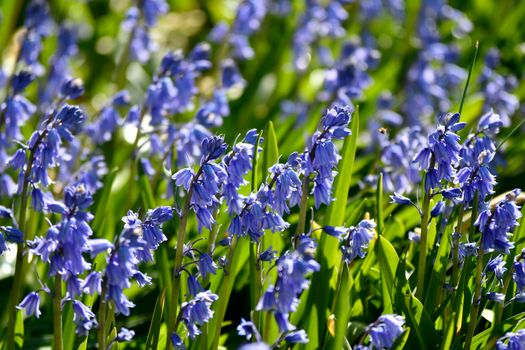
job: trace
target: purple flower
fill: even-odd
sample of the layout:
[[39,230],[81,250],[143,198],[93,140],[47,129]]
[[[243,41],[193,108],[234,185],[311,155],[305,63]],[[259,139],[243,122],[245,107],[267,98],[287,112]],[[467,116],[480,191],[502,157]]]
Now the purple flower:
[[305,331],[301,329],[301,330],[292,331],[285,336],[284,340],[289,343],[295,344],[296,343],[305,344],[309,342],[308,336],[307,335]]
[[[497,340],[496,346],[497,350],[522,350],[525,343],[525,329],[521,329],[515,332],[510,332],[506,334],[502,337]],[[505,340],[507,342],[505,345]]]
[[298,296],[310,285],[305,275],[319,270],[320,266],[312,256],[316,246],[314,242],[306,235],[301,235],[298,239],[298,243],[297,250],[285,252],[276,262],[278,276],[274,286],[269,286],[259,301],[256,308],[258,310],[269,310],[273,311],[280,329],[283,333],[295,329],[288,321],[288,314],[295,311],[299,302]]
[[117,335],[117,340],[118,342],[131,341],[135,335],[135,332],[132,330],[127,329],[123,327],[119,330],[119,331]]
[[511,192],[491,210],[487,204],[482,203],[480,213],[475,223],[479,228],[482,234],[482,244],[484,249],[489,252],[495,250],[499,251],[506,254],[510,254],[510,249],[514,247],[514,243],[508,239],[515,227],[519,224],[518,221],[521,216],[520,210],[516,203],[516,199],[521,191],[516,189]]
[[247,340],[251,340],[253,336],[253,338],[258,341],[260,340],[260,335],[257,329],[253,323],[254,322],[248,321],[247,321],[243,318],[241,318],[241,322],[240,323],[237,327],[237,331],[239,336],[245,336]]
[[427,147],[421,150],[414,160],[418,164],[420,168],[426,171],[425,186],[426,193],[430,193],[431,189],[441,186],[440,182],[444,179],[448,181],[452,181],[455,174],[454,166],[457,165],[460,159],[459,154],[461,147],[459,143],[459,137],[455,132],[461,130],[465,125],[465,123],[459,122],[460,114],[447,113],[439,116],[437,130],[430,134]]
[[372,220],[363,220],[355,227],[350,227],[345,234],[339,236],[340,242],[340,248],[343,254],[343,258],[346,263],[349,264],[357,257],[363,258],[366,254],[366,249],[369,243],[375,234],[374,229],[376,225]]
[[393,345],[395,341],[404,331],[403,326],[405,322],[404,317],[394,314],[389,315],[384,315],[380,316],[376,322],[369,326],[368,331],[370,335],[371,342],[375,348],[380,349],[390,349]]
[[27,317],[28,316],[34,315],[38,318],[40,317],[41,313],[39,309],[40,300],[39,296],[37,292],[32,292],[27,295],[17,307],[19,309],[24,309]]
[[193,299],[188,302],[184,302],[181,306],[181,317],[188,331],[188,335],[192,340],[201,333],[198,327],[209,321],[213,316],[213,312],[211,308],[212,303],[218,299],[218,296],[208,291],[197,293],[194,299]]
[[506,262],[503,260],[503,256],[499,254],[496,258],[492,259],[488,262],[486,267],[486,271],[490,271],[494,273],[500,284],[500,285],[504,285],[502,280],[507,269],[505,266]]

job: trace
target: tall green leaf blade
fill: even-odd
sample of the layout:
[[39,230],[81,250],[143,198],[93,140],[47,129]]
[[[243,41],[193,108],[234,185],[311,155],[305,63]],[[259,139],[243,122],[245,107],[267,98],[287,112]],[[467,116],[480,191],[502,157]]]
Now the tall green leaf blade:
[[21,310],[17,310],[16,314],[15,329],[15,343],[16,349],[21,349],[23,348],[24,340],[24,322],[23,311]]
[[107,214],[109,200],[110,198],[112,186],[119,169],[114,167],[106,177],[103,190],[102,189],[102,194],[98,203],[97,209],[96,209],[92,226],[93,232],[99,233],[105,218],[107,217],[106,212]]
[[[318,334],[313,335],[317,338],[323,340],[325,336],[330,293],[327,293],[325,289],[329,286],[335,288],[339,274],[336,267],[337,262],[341,260],[341,254],[338,248],[339,243],[337,239],[323,234],[320,240],[318,254],[318,259],[321,265],[321,271],[313,276],[311,288],[307,291],[308,295],[304,314],[302,317],[304,323],[310,327],[312,322],[317,323]],[[357,142],[359,135],[359,108],[357,107],[351,122],[351,126],[352,134],[344,142],[342,154],[342,159],[339,165],[339,173],[336,178],[334,194],[335,198],[328,210],[325,220],[325,225],[338,226],[344,224],[346,206],[354,165],[357,146]],[[318,316],[317,320],[310,314],[314,303]]]
[[162,317],[165,301],[166,292],[166,288],[164,288],[158,298],[156,302],[151,321],[150,326],[146,340],[145,349],[149,349],[156,350],[159,342],[159,338],[161,325],[162,321]]
[[395,299],[395,276],[399,262],[399,258],[395,250],[389,241],[382,236],[378,236],[375,247],[376,251],[376,255],[380,266],[383,295],[384,307],[385,313],[390,313],[394,312],[394,308],[393,304]]
[[335,316],[335,337],[328,342],[327,349],[342,349],[347,329],[348,320],[350,311],[350,301],[352,298],[351,291],[351,287],[353,284],[352,276],[350,273],[347,265],[343,263],[340,283],[337,293],[337,299],[334,310],[332,310]]

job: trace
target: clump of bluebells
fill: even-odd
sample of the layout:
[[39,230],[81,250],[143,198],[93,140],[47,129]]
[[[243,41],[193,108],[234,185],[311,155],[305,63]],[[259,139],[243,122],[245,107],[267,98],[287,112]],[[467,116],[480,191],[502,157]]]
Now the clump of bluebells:
[[[504,192],[506,178],[497,178],[508,146],[515,154],[513,131],[504,139],[499,133],[512,125],[520,101],[513,93],[519,82],[499,71],[504,62],[495,48],[487,52],[476,87],[479,111],[461,99],[460,87],[469,85],[459,42],[475,28],[467,16],[444,1],[424,1],[418,9],[418,17],[395,39],[386,31],[377,36],[377,24],[385,20],[396,29],[405,23],[404,11],[412,10],[402,1],[334,1],[242,0],[219,11],[213,6],[177,14],[167,0],[133,0],[117,26],[108,26],[94,44],[100,62],[115,47],[110,73],[95,77],[85,41],[99,31],[69,17],[43,0],[32,0],[26,5],[12,44],[2,55],[0,74],[0,275],[11,285],[5,308],[5,331],[0,346],[10,349],[21,345],[23,328],[39,346],[48,346],[51,332],[55,350],[75,346],[104,349],[133,347],[179,349],[235,347],[242,349],[323,348],[387,349],[424,347],[423,341],[451,349],[495,344],[498,350],[522,348],[525,335],[515,324],[519,304],[525,302],[525,255],[522,218],[524,196],[520,189]],[[410,58],[396,71],[394,50],[406,41],[410,43]],[[360,121],[366,119],[369,131],[349,130]],[[31,316],[45,321],[36,328]],[[207,21],[194,26],[194,20],[205,16]],[[491,340],[477,336],[491,331]],[[362,102],[364,114],[355,113]],[[212,27],[210,33],[193,32]]]

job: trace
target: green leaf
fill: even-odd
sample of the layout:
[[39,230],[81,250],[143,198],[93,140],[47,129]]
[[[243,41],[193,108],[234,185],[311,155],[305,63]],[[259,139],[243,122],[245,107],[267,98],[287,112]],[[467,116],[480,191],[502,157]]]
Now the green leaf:
[[[263,154],[263,159],[261,163],[262,170],[261,174],[266,174],[269,167],[270,167],[277,162],[280,156],[278,146],[278,142],[273,125],[273,124],[270,120],[266,128],[263,146],[264,151]],[[265,179],[264,177],[260,180],[264,181]]]
[[100,200],[97,201],[98,203],[97,209],[96,209],[92,226],[93,231],[100,235],[99,231],[101,230],[104,220],[107,216],[106,214],[108,209],[108,205],[111,193],[112,186],[119,169],[114,167],[111,172],[106,177]]
[[377,183],[376,196],[376,204],[377,226],[377,231],[379,235],[383,234],[384,221],[383,208],[383,175],[381,172],[378,177]]
[[380,266],[383,302],[384,312],[386,313],[390,313],[394,312],[394,308],[393,304],[395,299],[395,274],[398,268],[399,258],[395,250],[389,241],[382,236],[378,236],[375,247],[376,251],[376,255]]
[[350,310],[350,300],[353,299],[351,293],[351,287],[353,284],[352,276],[349,272],[348,267],[345,263],[342,263],[342,271],[340,279],[339,287],[337,291],[337,296],[336,303],[334,303],[335,307],[332,311],[335,315],[335,337],[330,339],[327,345],[327,349],[343,349],[344,339],[346,334],[348,321]]
[[453,226],[449,225],[440,242],[436,257],[433,261],[434,261],[425,299],[425,306],[427,311],[431,313],[433,312],[438,303],[438,297],[440,292],[443,292],[444,281],[448,263],[449,263],[450,245],[450,235],[452,227]]
[[326,216],[325,224],[327,225],[338,226],[344,223],[345,214],[347,199],[352,177],[359,133],[359,107],[358,105],[352,118],[351,127],[352,135],[346,138],[343,146],[342,155],[342,159],[339,165],[339,171],[335,181],[334,200],[329,207]]
[[161,325],[162,321],[162,317],[165,301],[166,292],[166,288],[164,288],[161,293],[157,299],[153,313],[145,345],[145,349],[149,349],[156,350],[159,342],[159,338]]
[[63,311],[63,343],[64,349],[73,349],[75,338],[75,325],[73,321],[73,310],[70,302],[65,304]]
[[[305,293],[307,294],[305,310],[304,314],[300,317],[308,328],[317,328],[317,333],[314,329],[311,336],[321,340],[325,339],[327,313],[329,306],[330,293],[327,293],[325,289],[329,286],[335,288],[340,273],[336,266],[341,259],[341,254],[338,248],[339,242],[336,238],[322,234],[319,245],[318,258],[321,265],[321,271],[313,276],[312,283],[312,287]],[[345,139],[342,152],[342,159],[338,167],[339,173],[335,180],[334,200],[328,209],[325,219],[325,225],[338,226],[344,224],[347,201],[354,165],[357,146],[357,142],[359,135],[359,107],[357,107],[352,119],[351,125],[352,135]],[[311,313],[314,310],[313,303],[318,314],[316,320]],[[310,344],[317,344],[313,338]],[[317,327],[311,325],[316,322]]]
[[[447,326],[446,325],[445,337],[441,345],[440,349],[445,350],[451,349],[451,345],[454,338],[454,322],[449,322]],[[453,312],[451,317],[454,319],[456,318],[456,314],[457,313]]]
[[23,311],[21,310],[17,310],[16,314],[15,327],[15,338],[14,336],[15,345],[17,349],[21,349],[23,348],[24,340],[24,326]]
[[140,194],[145,208],[149,209],[153,209],[155,206],[155,199],[150,184],[148,177],[144,174],[142,174],[139,179],[139,184],[141,189]]

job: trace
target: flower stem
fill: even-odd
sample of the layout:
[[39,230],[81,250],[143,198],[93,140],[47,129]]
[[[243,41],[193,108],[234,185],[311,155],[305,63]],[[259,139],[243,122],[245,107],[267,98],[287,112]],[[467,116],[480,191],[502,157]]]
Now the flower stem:
[[[16,307],[20,296],[20,292],[23,286],[23,273],[25,262],[23,252],[24,246],[23,242],[17,244],[17,254],[16,258],[14,280],[10,298],[9,313],[7,328],[7,349],[15,349],[15,327],[17,310]],[[34,153],[32,150],[30,156],[24,175],[24,179],[21,197],[21,202],[18,222],[20,231],[25,234],[27,209],[28,203],[28,187],[30,171],[34,160]],[[35,145],[39,143],[38,140]]]
[[455,237],[453,240],[454,245],[453,250],[453,262],[452,281],[452,285],[454,288],[457,286],[459,278],[459,245],[461,237],[463,223],[464,209],[464,204],[461,202],[460,206],[457,225],[456,228],[456,233],[460,236],[456,239]]
[[232,284],[234,281],[235,277],[231,270],[234,265],[233,261],[235,257],[235,253],[238,240],[237,236],[234,236],[231,244],[227,259],[227,264],[224,270],[224,276],[223,281],[221,285],[219,297],[220,302],[217,304],[218,308],[215,315],[216,319],[216,323],[215,332],[212,345],[209,349],[217,349],[218,347],[222,324],[225,314],[232,288]]
[[306,221],[306,217],[308,197],[308,187],[309,179],[308,175],[305,175],[302,180],[302,192],[301,196],[300,205],[299,220],[296,229],[296,239],[300,234],[304,233]]
[[[175,259],[175,263],[173,271],[173,285],[171,298],[170,309],[168,313],[168,330],[169,330],[166,342],[166,349],[173,349],[170,339],[170,334],[176,330],[175,327],[177,311],[180,294],[180,268],[182,264],[183,256],[183,251],[187,222],[190,209],[191,199],[193,192],[193,186],[190,186],[183,210],[182,214],[180,218],[179,227],[177,234],[177,241]],[[195,179],[200,176],[201,170],[195,175]]]
[[429,220],[429,216],[430,194],[425,192],[422,209],[421,229],[420,250],[418,265],[417,282],[417,287],[416,296],[420,301],[424,295],[425,273],[426,269],[427,247],[428,225]]
[[100,296],[99,295],[100,300],[98,318],[98,330],[97,334],[98,340],[98,349],[106,349],[106,332],[105,334],[106,326],[107,303],[105,297],[107,287],[105,281],[102,286],[102,290]]
[[56,350],[63,350],[62,323],[62,312],[61,307],[62,287],[62,283],[60,275],[56,274],[54,283],[55,283],[53,295],[53,317],[54,337],[54,341],[53,348]]
[[470,318],[468,331],[466,336],[464,349],[468,350],[471,348],[472,338],[474,334],[476,328],[480,305],[481,288],[483,265],[483,261],[484,251],[482,243],[482,240],[480,240],[480,247],[477,259],[476,270],[475,293],[474,291],[473,303],[470,314]]

